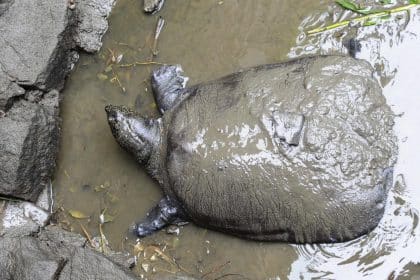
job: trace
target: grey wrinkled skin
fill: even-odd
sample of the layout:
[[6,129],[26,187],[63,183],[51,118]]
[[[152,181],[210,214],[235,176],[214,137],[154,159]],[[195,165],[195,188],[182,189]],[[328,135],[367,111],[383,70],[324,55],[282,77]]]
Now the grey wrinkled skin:
[[134,226],[135,234],[139,237],[143,237],[149,235],[158,230],[164,227],[169,224],[175,224],[180,225],[185,224],[186,215],[182,212],[182,208],[177,205],[179,204],[168,197],[165,197],[149,212],[145,220]]
[[144,0],[144,10],[146,13],[150,13],[153,14],[159,11],[162,7],[164,3],[164,0]]
[[[217,80],[182,89],[174,87],[180,98],[173,99],[173,92],[154,92],[158,106],[170,106],[161,118],[152,123],[140,117],[135,117],[142,125],[126,125],[132,121],[133,113],[122,107],[111,106],[107,109],[110,126],[120,145],[135,155],[162,187],[166,197],[178,206],[184,218],[198,225],[249,239],[306,243],[323,243],[347,241],[367,233],[376,227],[383,215],[388,191],[392,184],[392,168],[396,161],[397,145],[393,130],[394,116],[373,76],[373,68],[365,61],[343,56],[315,56],[246,69]],[[148,225],[151,230],[151,220],[160,218],[152,210]],[[181,75],[180,71],[161,81],[177,80],[173,75]],[[169,96],[168,102],[161,102],[158,97]],[[177,66],[166,66],[169,74]],[[135,141],[139,138],[150,140]]]

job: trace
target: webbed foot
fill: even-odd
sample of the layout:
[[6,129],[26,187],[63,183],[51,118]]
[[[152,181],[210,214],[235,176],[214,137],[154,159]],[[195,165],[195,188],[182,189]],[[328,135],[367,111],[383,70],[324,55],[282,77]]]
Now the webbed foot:
[[177,225],[182,225],[188,223],[182,210],[177,205],[175,202],[167,197],[161,199],[158,205],[151,209],[147,215],[147,218],[142,222],[136,225],[134,230],[135,234],[139,237],[144,237],[153,233],[156,231],[161,229],[168,225],[174,224]]
[[163,113],[167,110],[171,109],[180,99],[180,96],[182,96],[187,82],[189,78],[182,75],[183,71],[180,65],[165,65],[153,71],[151,81],[153,91],[156,102],[161,113]]

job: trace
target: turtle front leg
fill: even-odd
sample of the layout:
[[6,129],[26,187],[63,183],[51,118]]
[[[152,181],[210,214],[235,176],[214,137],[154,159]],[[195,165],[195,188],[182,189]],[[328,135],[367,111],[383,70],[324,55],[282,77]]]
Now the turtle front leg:
[[151,82],[155,100],[160,111],[162,113],[170,109],[179,102],[180,98],[185,92],[186,84],[189,78],[182,75],[183,71],[180,65],[165,65],[158,68],[152,72]]
[[142,222],[136,225],[134,231],[136,235],[140,237],[144,237],[153,233],[171,224],[180,225],[188,223],[186,218],[181,208],[172,200],[167,197],[161,199],[158,205],[151,209],[147,215],[147,218]]

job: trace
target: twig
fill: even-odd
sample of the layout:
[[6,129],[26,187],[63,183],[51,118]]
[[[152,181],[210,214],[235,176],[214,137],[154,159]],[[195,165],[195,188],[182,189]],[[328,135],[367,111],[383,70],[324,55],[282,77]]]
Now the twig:
[[100,239],[101,243],[100,241],[100,246],[102,253],[105,253],[105,238],[104,238],[105,236],[102,229],[102,224],[99,224]]
[[95,247],[93,242],[89,234],[84,226],[79,222],[79,224],[85,236],[88,240],[90,244],[92,247],[93,248]]
[[53,214],[54,205],[54,201],[53,192],[52,183],[50,179],[49,183],[49,187],[48,189],[49,193],[49,197],[50,205],[49,204],[50,209],[50,213]]
[[164,26],[165,22],[165,20],[161,17],[159,17],[156,26],[155,33],[152,45],[152,58],[156,56],[157,56],[158,52],[157,46],[159,37],[162,30]]
[[139,66],[152,65],[164,65],[164,63],[161,63],[153,61],[147,61],[143,62],[137,61],[132,63],[126,64],[117,65],[121,68],[125,68],[132,67],[139,65]]
[[167,272],[168,273],[173,274],[177,274],[177,271],[173,272],[175,271],[171,271],[163,268],[157,267],[155,267],[157,271]]
[[243,279],[250,279],[248,278],[247,278],[240,274],[234,273],[227,273],[229,274],[225,274],[218,277],[213,280],[219,280],[229,276],[238,276],[242,278]]
[[125,86],[124,88],[117,74],[112,67],[112,72],[114,76],[110,81],[114,80],[118,82],[117,83],[120,88],[123,92],[124,94],[126,91]]
[[203,279],[212,274],[219,271],[227,265],[230,264],[230,261],[228,261],[225,263],[215,267],[208,272],[203,274],[201,277],[201,279]]
[[346,26],[353,22],[361,22],[375,18],[381,17],[400,12],[407,11],[412,8],[420,4],[410,4],[408,5],[407,5],[388,10],[384,11],[378,11],[378,12],[348,20],[346,20],[336,23],[323,27],[316,28],[308,31],[307,32],[308,35],[312,35],[330,30],[336,29],[340,27]]

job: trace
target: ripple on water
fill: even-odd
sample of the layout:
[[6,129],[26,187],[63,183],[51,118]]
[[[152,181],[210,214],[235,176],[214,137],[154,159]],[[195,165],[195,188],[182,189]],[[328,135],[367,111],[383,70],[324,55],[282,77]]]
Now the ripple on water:
[[[420,176],[417,170],[420,163],[418,143],[420,123],[420,101],[418,72],[420,59],[419,47],[420,43],[420,9],[414,9],[409,13],[402,13],[386,22],[371,27],[351,28],[323,33],[308,37],[303,32],[298,36],[297,45],[289,53],[290,57],[312,54],[345,53],[342,42],[353,37],[359,39],[363,49],[356,56],[370,62],[376,70],[375,74],[383,87],[383,92],[397,117],[394,129],[399,137],[399,151],[398,162],[394,169],[394,185],[389,194],[384,216],[377,228],[369,234],[358,239],[346,243],[294,246],[300,257],[291,265],[290,279],[302,278],[339,279],[391,279],[403,275],[410,275],[409,266],[420,262],[418,251],[420,247],[418,220],[418,210],[420,206]],[[309,16],[303,20],[300,28],[301,32],[327,23],[332,13],[338,19],[337,12],[331,11]]]

